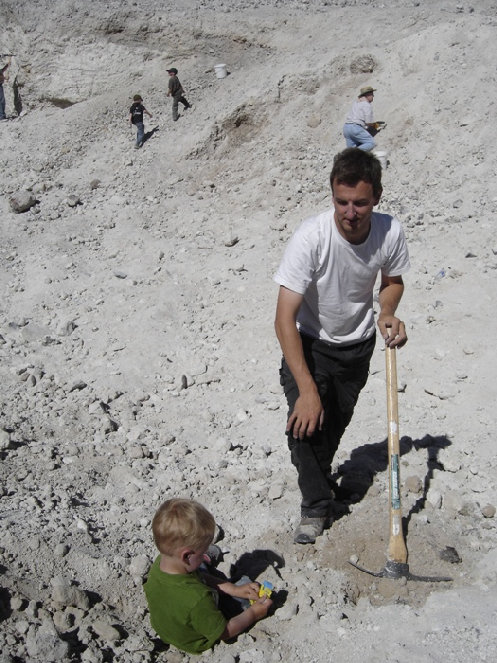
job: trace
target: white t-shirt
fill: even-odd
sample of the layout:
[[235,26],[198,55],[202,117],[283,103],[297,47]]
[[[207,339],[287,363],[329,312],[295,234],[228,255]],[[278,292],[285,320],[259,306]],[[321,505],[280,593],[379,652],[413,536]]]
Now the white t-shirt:
[[374,122],[373,117],[373,108],[371,103],[366,100],[358,100],[353,103],[350,111],[346,118],[345,124],[357,124],[365,128],[367,124],[370,124]]
[[278,270],[274,277],[276,283],[304,296],[297,318],[297,327],[305,334],[338,345],[348,345],[369,339],[374,333],[373,292],[379,270],[386,276],[399,276],[408,271],[410,265],[408,251],[403,230],[398,219],[389,215],[373,212],[369,236],[361,245],[353,245],[341,236],[336,226],[332,209],[303,221],[289,242]]

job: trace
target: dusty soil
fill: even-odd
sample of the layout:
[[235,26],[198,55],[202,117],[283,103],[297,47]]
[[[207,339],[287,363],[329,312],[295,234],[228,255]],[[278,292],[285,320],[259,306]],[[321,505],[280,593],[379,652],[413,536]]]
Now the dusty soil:
[[[4,0],[0,9],[0,53],[15,53],[5,88],[9,121],[1,123],[0,368],[1,661],[201,661],[256,663],[260,661],[491,661],[497,645],[496,596],[495,362],[493,343],[497,259],[494,219],[497,210],[494,63],[497,3],[483,0],[471,6],[454,2],[291,0],[142,3]],[[410,572],[423,576],[451,576],[451,583],[376,578],[351,567],[350,558],[372,572],[384,568],[388,546],[387,456],[384,354],[377,344],[368,382],[336,458],[337,519],[314,546],[294,546],[291,535],[298,516],[299,494],[283,435],[286,408],[278,379],[280,351],[272,329],[277,286],[271,281],[286,243],[298,222],[330,204],[328,177],[333,155],[344,147],[341,123],[360,86],[375,86],[375,117],[388,123],[376,142],[389,155],[380,210],[399,215],[407,234],[412,264],[401,309],[411,340],[398,354],[402,500]],[[222,644],[199,658],[162,646],[151,631],[141,586],[155,553],[149,523],[160,501],[175,494],[200,500],[212,511],[224,533],[222,570],[270,580],[278,590],[275,613],[230,644]],[[149,140],[137,151],[126,119],[133,94],[140,93],[153,118],[145,120]],[[165,69],[175,65],[193,108],[172,123]],[[15,212],[10,199],[23,200],[31,200],[26,212]],[[216,79],[214,65],[226,62],[229,76]]]

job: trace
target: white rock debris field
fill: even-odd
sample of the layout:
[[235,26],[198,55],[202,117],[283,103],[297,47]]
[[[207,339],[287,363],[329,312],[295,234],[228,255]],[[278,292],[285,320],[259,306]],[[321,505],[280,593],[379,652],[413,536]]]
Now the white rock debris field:
[[[14,53],[5,90],[8,120],[0,124],[1,163],[0,326],[0,662],[68,661],[260,663],[269,662],[492,661],[497,648],[496,403],[495,304],[497,293],[495,81],[496,1],[328,0],[101,1],[3,0],[0,7],[0,53]],[[284,438],[286,408],[278,377],[280,351],[272,327],[277,286],[271,281],[287,240],[301,219],[328,207],[331,158],[346,145],[340,132],[349,105],[364,84],[376,87],[375,117],[387,123],[376,142],[389,155],[380,210],[398,214],[407,232],[412,262],[401,310],[411,340],[398,354],[402,500],[410,569],[415,574],[452,576],[450,584],[372,578],[349,565],[351,557],[372,571],[384,567],[388,540],[387,460],[384,354],[378,342],[370,376],[335,462],[341,515],[315,546],[294,546],[291,535],[299,510],[299,492]],[[155,554],[149,523],[157,506],[169,496],[194,497],[211,509],[224,533],[222,569],[272,581],[278,591],[277,610],[231,644],[221,644],[199,658],[162,646],[151,630],[141,585]],[[176,66],[193,108],[172,123],[166,68]],[[135,134],[127,124],[129,105],[137,92],[154,118],[146,120],[147,140],[141,150],[133,150]],[[217,79],[215,65],[226,62],[228,76]]]

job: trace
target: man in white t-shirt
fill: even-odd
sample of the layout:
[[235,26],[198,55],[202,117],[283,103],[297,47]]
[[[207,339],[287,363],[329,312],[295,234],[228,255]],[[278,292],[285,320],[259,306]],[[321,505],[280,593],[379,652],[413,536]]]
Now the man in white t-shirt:
[[394,216],[372,212],[382,196],[381,165],[374,155],[356,148],[347,148],[335,157],[330,179],[333,204],[332,209],[304,221],[291,238],[274,279],[280,286],[274,327],[284,355],[280,373],[289,408],[286,430],[292,461],[297,470],[301,495],[301,519],[294,536],[296,543],[313,543],[332,518],[332,498],[331,463],[345,429],[350,421],[360,392],[366,383],[375,340],[373,293],[377,275],[381,273],[377,326],[386,345],[399,348],[407,342],[405,325],[395,314],[404,290],[402,275],[409,269],[409,257],[402,226]]

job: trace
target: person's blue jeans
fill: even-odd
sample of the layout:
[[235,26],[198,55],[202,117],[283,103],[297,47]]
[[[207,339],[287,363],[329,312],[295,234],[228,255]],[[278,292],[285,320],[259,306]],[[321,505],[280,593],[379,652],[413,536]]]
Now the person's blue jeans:
[[370,133],[358,124],[348,123],[344,125],[343,132],[346,141],[347,147],[356,147],[365,151],[371,151],[376,145]]
[[135,125],[137,129],[137,134],[136,145],[141,146],[143,142],[144,136],[144,124],[143,122],[139,122]]
[[3,89],[3,85],[0,84],[0,120],[6,119],[5,110],[5,98]]

